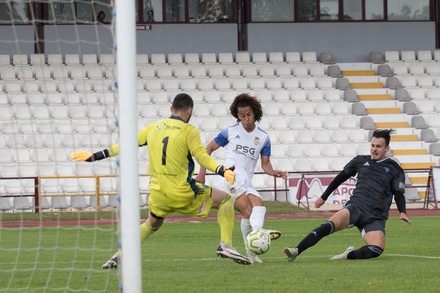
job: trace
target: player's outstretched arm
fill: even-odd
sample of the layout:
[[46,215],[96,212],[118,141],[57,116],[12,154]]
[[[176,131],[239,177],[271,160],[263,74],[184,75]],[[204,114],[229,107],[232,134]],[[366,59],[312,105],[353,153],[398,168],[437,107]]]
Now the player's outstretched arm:
[[234,171],[235,170],[235,166],[226,169],[226,167],[222,165],[219,165],[216,170],[216,173],[221,176],[225,178],[230,184],[234,184],[235,182],[235,175],[236,175]]
[[315,208],[320,208],[325,202],[325,200],[320,197],[315,201],[314,207],[315,205]]
[[274,170],[269,158],[269,156],[263,156],[262,154],[261,159],[261,166],[264,172],[269,175],[275,177],[279,177],[285,180],[287,180],[287,171],[289,170],[284,171],[278,170]]
[[[204,184],[205,182],[206,168],[202,166],[200,166],[199,174],[196,176],[195,181]],[[211,156],[212,153],[220,147],[215,141],[216,140],[212,140],[206,147],[207,154]]]
[[105,149],[104,150],[93,153],[84,150],[80,151],[76,151],[72,153],[71,153],[70,157],[75,160],[78,161],[82,161],[93,162],[95,161],[104,159],[110,156],[108,151],[109,150]]
[[407,216],[406,213],[401,212],[399,217],[400,219],[401,220],[402,220],[406,222],[410,225],[411,225],[411,222]]

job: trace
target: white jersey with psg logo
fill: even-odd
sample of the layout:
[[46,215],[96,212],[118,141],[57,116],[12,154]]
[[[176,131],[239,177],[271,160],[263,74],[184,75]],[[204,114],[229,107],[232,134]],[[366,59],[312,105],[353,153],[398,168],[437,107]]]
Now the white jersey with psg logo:
[[254,174],[255,168],[260,154],[263,156],[270,156],[271,152],[271,145],[269,135],[258,127],[256,127],[252,132],[248,133],[243,127],[241,122],[221,131],[214,140],[220,146],[225,147],[225,156],[224,165],[228,168],[234,166],[236,175],[249,184]]

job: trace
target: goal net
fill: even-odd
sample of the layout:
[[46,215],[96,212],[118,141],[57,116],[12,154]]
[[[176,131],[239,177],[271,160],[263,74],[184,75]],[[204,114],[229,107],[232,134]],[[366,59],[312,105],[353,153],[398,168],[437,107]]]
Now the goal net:
[[[75,1],[71,0],[34,2],[25,0],[18,1],[0,0],[0,111],[0,292],[117,292],[120,284],[117,270],[103,270],[102,266],[118,249],[119,166],[116,157],[92,163],[74,161],[69,157],[72,152],[80,150],[96,152],[118,142],[117,79],[113,6],[113,0],[87,1]],[[146,174],[146,157],[140,157],[144,169],[140,172]]]

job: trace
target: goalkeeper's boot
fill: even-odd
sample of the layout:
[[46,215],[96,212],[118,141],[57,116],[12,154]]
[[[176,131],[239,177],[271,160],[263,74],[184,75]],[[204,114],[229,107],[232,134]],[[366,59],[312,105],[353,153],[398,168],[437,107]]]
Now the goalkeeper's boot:
[[225,258],[229,258],[233,260],[237,263],[239,264],[248,265],[252,263],[249,259],[237,252],[235,248],[230,245],[220,245],[217,250],[216,252],[218,257]]
[[347,257],[350,252],[355,250],[355,247],[351,246],[349,246],[344,253],[337,255],[334,256],[330,259],[333,260],[343,260],[347,259]]
[[250,263],[263,263],[262,261],[256,254],[249,251],[248,250],[247,255],[248,259],[252,262]]
[[293,262],[298,255],[298,249],[296,248],[287,248],[287,246],[284,250],[285,255],[286,253],[286,258],[289,262]]
[[118,254],[114,254],[111,259],[106,262],[102,267],[104,269],[116,269],[118,265],[118,258],[119,258]]
[[281,237],[281,232],[277,230],[270,230],[261,228],[258,230],[260,230],[269,234],[271,239],[272,240],[276,240]]

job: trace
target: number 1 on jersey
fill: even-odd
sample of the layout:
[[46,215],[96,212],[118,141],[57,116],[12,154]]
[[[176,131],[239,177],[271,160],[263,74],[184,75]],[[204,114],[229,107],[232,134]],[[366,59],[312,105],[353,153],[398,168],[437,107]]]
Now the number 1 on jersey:
[[162,161],[162,165],[166,165],[166,153],[168,142],[169,137],[168,136],[164,138],[162,142],[163,144]]

